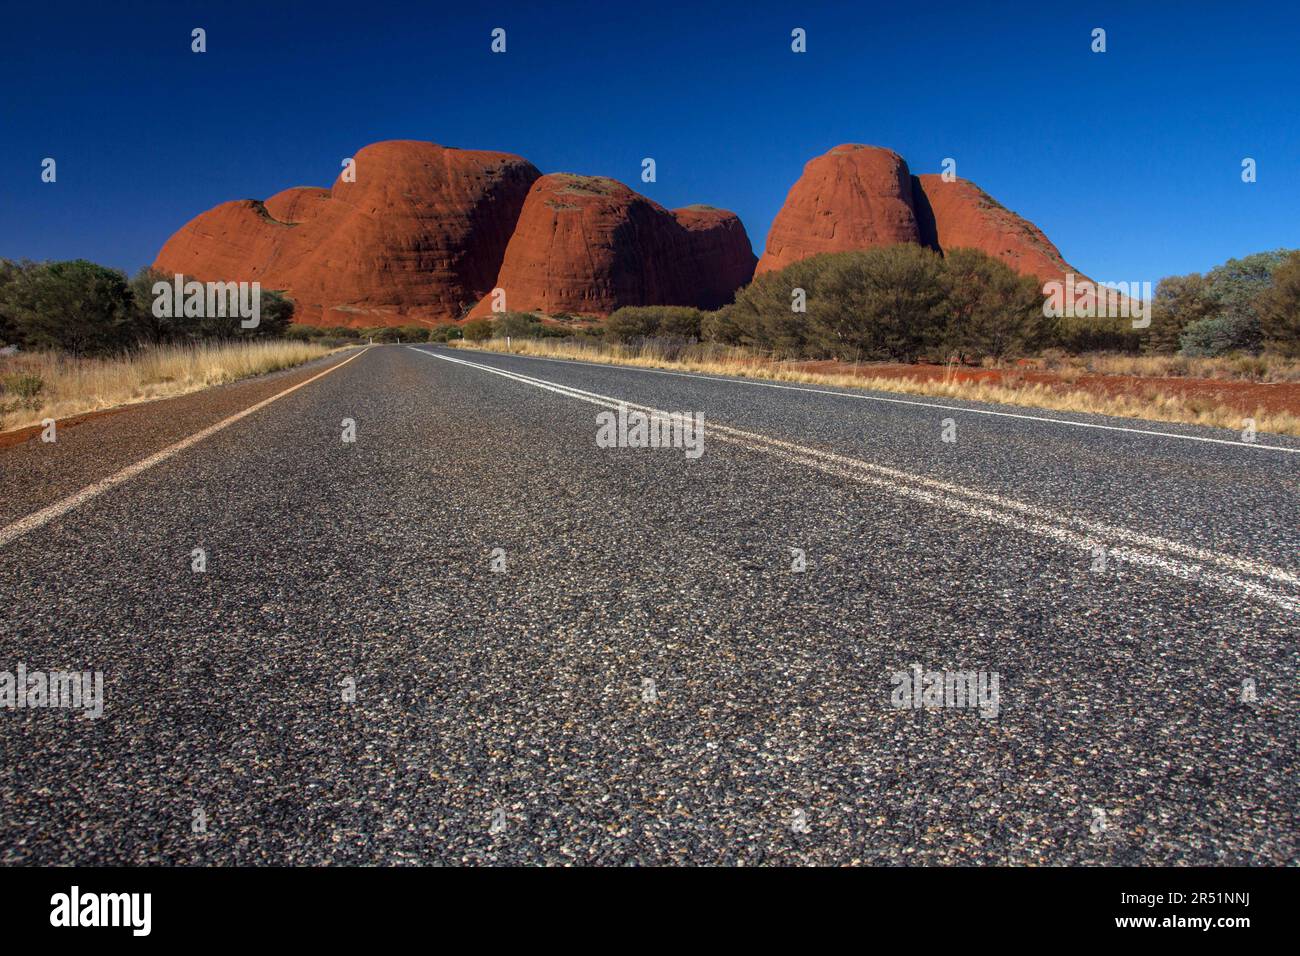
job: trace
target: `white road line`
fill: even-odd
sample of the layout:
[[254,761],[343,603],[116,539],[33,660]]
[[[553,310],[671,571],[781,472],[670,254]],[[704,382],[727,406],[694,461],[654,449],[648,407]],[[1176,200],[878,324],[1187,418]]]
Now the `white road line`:
[[[1263,562],[1198,548],[1179,542],[1030,505],[1017,500],[840,455],[705,421],[707,433],[718,439],[854,481],[875,486],[899,496],[1058,541],[1087,552],[1105,543],[1107,554],[1119,562],[1151,568],[1185,580],[1191,580],[1261,600],[1300,614],[1300,598],[1238,574],[1264,579],[1283,587],[1300,585],[1300,578],[1284,569]],[[410,346],[414,350],[433,358],[484,371],[561,395],[608,408],[623,406],[657,415],[669,414],[658,409]],[[1190,563],[1179,558],[1191,558],[1201,563]]]
[[63,499],[0,529],[0,549],[19,537],[48,523],[77,508],[106,491],[124,483],[259,410],[344,366],[364,354],[370,348],[365,349],[313,376],[163,449],[156,453],[84,488]]
[[511,357],[565,364],[577,364],[585,367],[657,374],[751,386],[829,395],[857,400],[931,408],[942,410],[1049,423],[1061,425],[1226,445],[1247,449],[1277,451],[1300,455],[1300,447],[1281,446],[1131,427],[1061,419],[1051,417],[950,405],[907,399],[899,399],[861,393],[783,384],[756,380],[640,367],[494,352],[478,350],[487,355],[507,354]]

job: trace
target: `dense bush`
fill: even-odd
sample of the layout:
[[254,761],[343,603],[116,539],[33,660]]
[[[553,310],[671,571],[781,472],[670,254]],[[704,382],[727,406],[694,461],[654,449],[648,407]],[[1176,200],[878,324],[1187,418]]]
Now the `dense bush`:
[[493,326],[490,320],[479,318],[466,322],[462,327],[463,338],[467,341],[474,342],[485,341],[493,337]]
[[1152,325],[1144,345],[1148,351],[1169,352],[1178,347],[1187,356],[1213,356],[1235,351],[1257,352],[1264,346],[1284,352],[1294,348],[1295,332],[1287,333],[1285,320],[1279,325],[1278,306],[1285,294],[1277,291],[1276,274],[1294,255],[1280,249],[1230,260],[1202,275],[1195,274],[1167,277],[1157,286],[1152,317]]
[[944,322],[939,334],[941,357],[954,356],[960,360],[987,357],[999,359],[1021,354],[1046,344],[1050,329],[1043,315],[1043,296],[1037,279],[1017,273],[1004,263],[974,249],[956,248],[947,253],[943,261]]
[[[737,293],[734,303],[705,318],[703,332],[706,339],[764,349],[785,357],[912,361],[920,357],[1005,357],[1039,345],[1045,332],[1041,297],[1035,280],[1021,277],[1003,263],[976,250],[955,249],[945,258],[921,246],[901,244],[859,251],[822,255],[797,262],[779,272],[763,274]],[[805,311],[799,313],[800,290]]]
[[405,343],[423,342],[427,341],[429,331],[429,327],[416,324],[410,324],[398,327],[396,330],[398,341]]
[[639,307],[621,307],[610,315],[605,326],[605,335],[614,341],[627,342],[639,339],[654,338],[699,339],[704,315],[699,309],[682,306],[643,306]]
[[456,325],[448,323],[435,326],[429,330],[427,337],[427,342],[438,343],[444,343],[453,340],[462,338],[462,331],[460,327]]
[[542,336],[542,324],[536,315],[525,312],[507,311],[495,315],[492,321],[493,332],[496,337],[528,338],[537,338]]
[[344,346],[357,342],[359,335],[359,330],[341,326],[327,327],[299,324],[293,324],[285,331],[284,337],[292,340],[314,342],[329,347]]
[[1112,316],[1065,316],[1048,320],[1045,336],[1048,345],[1073,354],[1095,351],[1139,352],[1142,348],[1143,332],[1132,328],[1132,317]]
[[1272,274],[1288,256],[1284,249],[1250,255],[1239,259],[1231,259],[1207,273],[1206,278],[1211,295],[1218,304],[1220,314],[1229,320],[1230,327],[1235,330],[1232,349],[1258,350],[1262,343],[1262,334],[1258,303],[1259,299],[1272,285]]
[[1205,277],[1197,273],[1166,277],[1157,284],[1152,304],[1151,324],[1143,341],[1143,350],[1154,353],[1170,354],[1178,350],[1183,332],[1192,323],[1211,317],[1217,313],[1217,305]]
[[1272,274],[1272,285],[1261,294],[1256,304],[1261,324],[1261,332],[1266,346],[1287,356],[1300,356],[1300,250],[1292,253],[1276,267]]
[[862,251],[854,257],[833,257],[819,281],[817,297],[810,298],[808,312],[814,344],[839,359],[893,359],[909,362],[938,345],[945,328],[944,261],[939,255],[921,246],[901,244]]
[[[184,315],[184,309],[155,309],[155,285],[161,282],[173,289],[174,278],[145,267],[129,282],[122,272],[82,260],[21,264],[0,260],[0,338],[31,348],[53,348],[80,354],[104,354],[144,344],[218,338],[265,338],[285,335],[293,315],[293,303],[276,291],[260,290],[259,326],[251,329],[242,328],[240,315],[208,315],[206,293],[202,315]],[[155,310],[181,314],[156,315]]]
[[1183,355],[1190,357],[1209,357],[1221,355],[1241,348],[1243,342],[1248,340],[1248,329],[1243,328],[1241,318],[1224,315],[1217,315],[1192,322],[1184,330],[1180,338],[1180,350]]
[[17,333],[16,328],[10,316],[12,307],[7,289],[20,275],[23,267],[18,264],[8,260],[0,259],[0,346],[6,345],[17,340]]
[[83,260],[20,265],[0,289],[0,310],[13,337],[27,348],[60,349],[81,354],[104,352],[131,345],[149,337],[149,330],[143,327],[132,291],[123,273]]

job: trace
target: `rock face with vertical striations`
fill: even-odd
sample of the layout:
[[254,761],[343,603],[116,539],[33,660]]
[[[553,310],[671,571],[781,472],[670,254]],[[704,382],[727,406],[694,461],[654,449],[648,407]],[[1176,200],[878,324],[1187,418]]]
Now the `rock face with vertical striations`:
[[765,251],[757,266],[757,274],[777,270],[813,255],[921,241],[912,198],[912,183],[907,164],[899,155],[887,149],[847,143],[809,161],[799,179],[793,185],[770,230]]
[[384,141],[364,148],[355,155],[355,179],[341,175],[331,188],[293,187],[266,199],[227,202],[191,220],[166,242],[154,267],[204,280],[259,281],[268,289],[284,291],[296,302],[295,320],[311,324],[365,326],[439,323],[492,313],[491,290],[503,288],[507,310],[604,316],[624,305],[687,305],[714,310],[754,276],[815,255],[903,243],[924,243],[941,252],[962,246],[979,249],[1046,283],[1073,271],[1039,228],[1006,209],[969,181],[911,175],[903,158],[886,148],[844,144],[808,161],[773,223],[763,257],[756,262],[745,228],[733,213],[703,205],[668,210],[613,179],[560,173],[543,176],[526,160],[508,153],[454,149],[417,141]]
[[295,320],[311,324],[369,326],[456,320],[491,287],[527,192],[539,173],[529,162],[508,153],[452,149],[417,141],[386,141],[363,148],[355,156],[355,181],[345,181],[342,174],[329,191],[300,187],[277,194],[265,204],[249,201],[224,204],[192,220],[165,244],[154,265],[163,272],[182,272],[202,280],[259,280],[268,288],[285,291],[296,303]]
[[700,308],[715,309],[730,302],[736,290],[752,280],[757,261],[748,235],[739,217],[730,211],[702,205],[695,205],[672,210],[677,223],[688,232],[689,264],[696,274],[691,283],[696,292],[693,304]]
[[[256,280],[295,299],[295,321],[321,325],[375,326],[456,321],[496,286],[505,286],[510,309],[604,315],[622,305],[683,304],[712,308],[725,304],[752,277],[755,259],[743,226],[733,213],[702,206],[669,211],[611,179],[560,174],[543,177],[531,164],[512,154],[446,148],[427,142],[393,141],[370,145],[355,154],[355,182],[341,175],[332,188],[293,187],[260,202],[249,200],[226,203],[195,218],[166,242],[154,267],[204,280]],[[475,313],[489,312],[487,301]]]
[[[534,183],[515,228],[494,286],[503,290],[507,310],[603,315],[627,305],[690,305],[712,308],[728,302],[735,290],[753,275],[754,256],[740,219],[727,211],[696,207],[671,212],[613,179],[561,173],[543,176]],[[494,303],[489,295],[470,314],[477,316],[490,315]]]

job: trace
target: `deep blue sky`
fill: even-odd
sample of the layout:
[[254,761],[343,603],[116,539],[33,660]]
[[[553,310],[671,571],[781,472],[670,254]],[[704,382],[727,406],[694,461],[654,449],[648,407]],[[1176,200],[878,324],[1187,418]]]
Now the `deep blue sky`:
[[[771,221],[805,161],[844,141],[888,146],[903,154],[914,172],[938,172],[944,156],[957,159],[957,171],[1041,226],[1075,267],[1101,280],[1153,280],[1263,249],[1300,246],[1300,5],[1293,3],[737,3],[655,0],[613,3],[261,2],[3,2],[0,39],[0,257],[85,258],[133,271],[151,260],[167,237],[195,214],[229,198],[263,198],[289,185],[331,184],[342,159],[373,140],[405,138],[519,153],[543,170],[611,175],[670,207],[703,202],[737,211],[760,253]],[[498,25],[508,30],[508,53],[489,53],[489,32]],[[1246,155],[1258,160],[1259,182],[1242,184],[1239,165]],[[1108,30],[1108,53],[1090,53],[1090,32],[1097,25]],[[40,162],[47,155],[58,160],[58,183],[40,183]],[[657,159],[658,183],[639,183],[640,159]],[[790,53],[790,30],[808,29],[808,53]],[[190,30],[207,28],[208,53],[190,53]]]

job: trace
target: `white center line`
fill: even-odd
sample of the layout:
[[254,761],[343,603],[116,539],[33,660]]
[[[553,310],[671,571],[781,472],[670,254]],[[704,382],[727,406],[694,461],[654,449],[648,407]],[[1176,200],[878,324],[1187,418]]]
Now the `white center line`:
[[[774,456],[785,461],[872,486],[909,499],[1060,542],[1081,550],[1094,552],[1101,546],[1117,562],[1153,569],[1177,578],[1201,583],[1278,606],[1293,613],[1300,613],[1300,598],[1290,592],[1300,586],[1300,577],[1282,568],[1258,560],[1242,558],[1024,503],[1018,500],[812,448],[706,421],[706,433],[718,440]],[[498,375],[515,381],[603,407],[616,408],[620,405],[658,415],[669,414],[660,410],[545,380],[409,346],[429,357]]]
[[[1300,447],[1282,446],[1124,426],[1079,421],[1036,415],[887,397],[863,393],[785,384],[748,379],[612,364],[505,353],[511,357],[564,364],[573,364],[593,368],[666,375],[732,384],[828,395],[850,399],[927,408],[1093,429],[1225,445],[1246,449],[1276,451],[1300,455]],[[504,354],[478,349],[483,354]]]
[[63,499],[0,529],[0,547],[6,546],[19,537],[48,523],[77,508],[103,493],[126,482],[272,403],[339,369],[363,355],[369,348],[363,350],[313,376],[165,448],[158,452],[86,487]]

